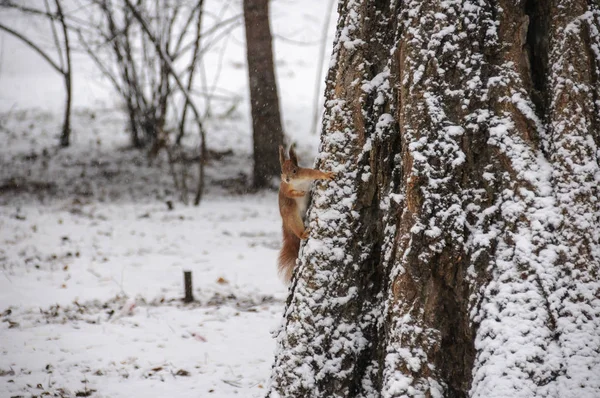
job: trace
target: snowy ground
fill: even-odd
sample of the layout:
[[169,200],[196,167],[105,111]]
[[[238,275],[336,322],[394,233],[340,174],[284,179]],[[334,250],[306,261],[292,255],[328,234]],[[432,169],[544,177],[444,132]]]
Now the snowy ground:
[[[61,102],[52,96],[61,96],[62,83],[36,59],[5,36],[0,43],[5,47],[0,86],[0,214],[0,397],[26,396],[159,397],[262,397],[271,366],[274,347],[271,331],[279,325],[287,289],[276,276],[275,261],[280,242],[280,223],[275,192],[244,193],[243,183],[250,173],[250,126],[245,78],[242,28],[238,29],[225,53],[222,80],[230,91],[241,93],[242,102],[230,119],[209,121],[207,125],[209,149],[226,154],[212,160],[207,167],[208,191],[200,207],[184,207],[178,199],[163,155],[150,164],[144,154],[129,150],[124,117],[115,110],[106,87],[76,86],[73,145],[69,149],[57,150]],[[318,38],[327,1],[278,1],[272,2],[273,30],[286,40],[276,39],[275,45],[283,116],[288,134],[296,140],[307,165],[315,152],[319,137],[309,135]],[[196,303],[183,305],[183,270],[192,270]],[[292,44],[290,38],[314,44]],[[233,12],[240,2],[232,2]]]
[[[278,325],[286,290],[275,274],[275,263],[280,237],[276,195],[272,191],[238,196],[214,185],[199,208],[182,206],[169,194],[171,184],[164,160],[149,167],[143,155],[123,150],[126,135],[90,150],[91,141],[52,154],[54,136],[43,137],[40,127],[32,126],[37,141],[21,143],[28,151],[17,150],[35,113],[22,120],[11,119],[1,132],[10,144],[2,148],[0,227],[0,320],[0,397],[47,393],[67,395],[97,389],[96,397],[167,396],[176,388],[184,396],[202,396],[212,390],[217,396],[258,396],[269,372],[273,343],[269,331]],[[183,269],[192,270],[197,304],[181,304]],[[107,115],[90,124],[107,125]],[[88,116],[80,113],[75,120],[81,124]],[[175,207],[171,211],[165,203],[171,199]]]

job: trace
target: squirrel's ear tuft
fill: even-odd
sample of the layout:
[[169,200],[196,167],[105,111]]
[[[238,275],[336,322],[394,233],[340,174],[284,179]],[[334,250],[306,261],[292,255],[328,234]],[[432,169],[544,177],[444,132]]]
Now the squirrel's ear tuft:
[[285,161],[285,151],[284,147],[280,145],[279,148],[279,158],[281,167],[283,167],[283,165]]
[[293,145],[292,145],[289,150],[289,155],[290,159],[296,167],[297,165],[298,167],[298,159],[296,154],[293,148]]

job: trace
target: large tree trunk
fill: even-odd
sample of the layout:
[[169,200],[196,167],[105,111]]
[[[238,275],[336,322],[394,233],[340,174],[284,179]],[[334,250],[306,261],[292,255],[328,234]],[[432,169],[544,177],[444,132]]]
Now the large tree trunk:
[[246,36],[248,68],[253,132],[253,142],[254,160],[253,183],[255,188],[270,187],[272,178],[280,174],[280,167],[277,154],[279,145],[283,144],[283,132],[280,117],[279,104],[273,59],[272,44],[272,38],[269,23],[268,0],[243,0]]
[[327,83],[327,98],[319,166],[337,173],[336,181],[317,183],[308,217],[311,236],[303,245],[277,342],[278,346],[268,396],[273,397],[600,397],[600,103],[600,11],[596,3],[584,0],[512,1],[344,1],[340,2],[337,36]]

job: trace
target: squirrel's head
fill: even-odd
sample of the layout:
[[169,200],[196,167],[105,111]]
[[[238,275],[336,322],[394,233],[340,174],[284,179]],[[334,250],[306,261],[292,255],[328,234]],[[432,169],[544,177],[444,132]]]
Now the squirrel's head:
[[286,159],[284,147],[280,145],[279,150],[279,155],[282,172],[281,177],[282,181],[289,182],[297,177],[298,169],[299,169],[297,156],[292,147],[290,147],[289,152],[289,159]]

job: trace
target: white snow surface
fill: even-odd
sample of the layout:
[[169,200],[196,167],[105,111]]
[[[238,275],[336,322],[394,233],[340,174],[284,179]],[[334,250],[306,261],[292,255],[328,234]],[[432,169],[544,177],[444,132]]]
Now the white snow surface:
[[[287,287],[278,279],[275,264],[281,238],[276,192],[238,195],[235,180],[251,175],[251,141],[244,31],[242,24],[225,40],[206,55],[207,79],[219,88],[218,95],[237,97],[239,104],[229,119],[207,121],[208,148],[216,151],[233,150],[233,155],[206,165],[208,188],[200,207],[183,207],[175,194],[163,153],[150,167],[145,156],[126,149],[130,140],[125,132],[125,121],[108,83],[82,54],[75,57],[73,135],[71,148],[57,150],[64,94],[62,81],[38,56],[6,34],[0,33],[0,137],[0,185],[7,187],[0,197],[0,397],[42,395],[69,397],[93,392],[92,397],[254,397],[263,396],[272,365],[275,342],[270,332],[280,324]],[[318,136],[309,134],[321,28],[327,1],[271,1],[271,22],[284,130],[297,143],[302,165],[309,165],[317,150]],[[206,1],[207,15],[223,14],[224,18],[241,13],[241,2]],[[39,38],[47,34],[43,25],[12,17],[2,20]],[[195,302],[183,305],[183,270],[192,270]],[[191,136],[186,144],[193,149],[198,139]]]

